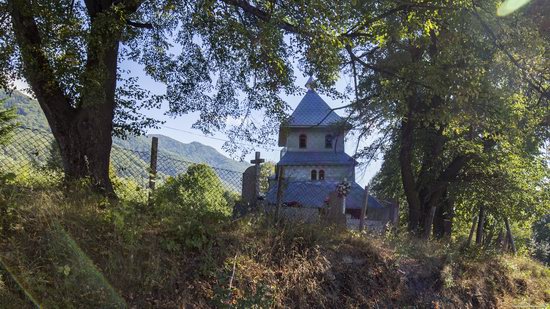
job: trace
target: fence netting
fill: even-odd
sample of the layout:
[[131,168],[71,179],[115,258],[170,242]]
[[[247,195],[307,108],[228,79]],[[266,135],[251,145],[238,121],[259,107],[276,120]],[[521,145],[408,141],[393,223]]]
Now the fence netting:
[[[372,230],[382,230],[386,224],[395,223],[398,215],[396,205],[390,202],[378,200],[371,195],[367,195],[367,191],[353,181],[339,180],[316,180],[289,178],[285,178],[280,181],[272,180],[265,197],[267,204],[272,206],[280,203],[280,215],[288,219],[314,223],[325,221],[340,223],[351,229],[358,229],[363,208],[366,207],[365,214],[366,225],[370,225]],[[347,186],[346,193],[338,192],[340,186]]]
[[[0,146],[0,175],[2,181],[15,183],[20,187],[45,188],[61,184],[64,177],[60,152],[51,132],[23,127],[18,127],[10,135],[7,142]],[[215,196],[222,196],[226,198],[236,199],[241,195],[242,181],[242,171],[225,169],[199,162],[189,162],[162,152],[162,143],[158,147],[156,178],[153,177],[155,191],[162,191],[164,187],[169,185],[174,190],[178,190],[182,194],[186,194],[185,189],[203,190],[202,195]],[[111,152],[110,176],[117,194],[120,198],[144,202],[148,200],[151,194],[150,185],[151,170],[150,165],[151,155],[150,151],[136,150],[113,145]]]
[[[185,205],[200,205],[205,208],[220,207],[229,210],[239,203],[238,212],[242,214],[252,210],[248,207],[257,204],[253,202],[255,181],[246,180],[243,189],[243,171],[231,170],[201,163],[183,160],[162,149],[163,145],[159,142],[156,163],[156,175],[153,179],[154,191],[151,187],[151,150],[131,149],[114,144],[111,150],[110,176],[116,193],[119,199],[144,203],[154,202],[155,197]],[[0,158],[0,182],[15,183],[18,187],[41,188],[49,188],[63,183],[64,177],[61,158],[58,146],[50,132],[43,130],[19,127],[11,135],[7,143],[1,145]],[[319,180],[284,179],[281,183],[281,190],[278,190],[278,181],[263,179],[268,176],[261,173],[260,184],[261,188],[260,197],[266,207],[271,208],[277,205],[278,195],[281,203],[281,216],[308,222],[317,222],[329,206],[329,195],[335,191],[341,181]],[[345,199],[345,215],[350,226],[358,225],[361,209],[365,203],[365,192],[356,182],[351,182],[351,188]],[[383,222],[392,221],[397,214],[393,209],[369,195],[368,204],[367,219]]]

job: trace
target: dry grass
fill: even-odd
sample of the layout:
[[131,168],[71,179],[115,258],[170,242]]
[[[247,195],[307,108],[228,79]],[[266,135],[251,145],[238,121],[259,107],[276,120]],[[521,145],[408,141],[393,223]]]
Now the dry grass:
[[108,205],[102,200],[85,193],[73,192],[70,199],[61,193],[5,192],[0,197],[0,206],[9,213],[10,225],[2,227],[1,258],[19,284],[0,279],[0,307],[20,308],[30,303],[23,290],[45,307],[77,308],[81,307],[190,308],[216,307],[221,308],[334,308],[401,307],[406,306],[447,308],[508,307],[519,304],[537,304],[550,303],[550,271],[527,258],[465,252],[439,243],[426,244],[404,239],[385,240],[314,225],[271,225],[267,217],[252,216],[215,227],[219,232],[198,249],[168,250],[163,244],[166,239],[163,225],[148,210],[137,205]]

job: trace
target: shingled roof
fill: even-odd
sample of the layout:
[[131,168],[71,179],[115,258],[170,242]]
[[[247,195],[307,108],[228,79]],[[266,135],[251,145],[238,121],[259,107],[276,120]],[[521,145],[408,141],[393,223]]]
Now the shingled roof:
[[291,127],[329,126],[345,121],[340,116],[333,111],[330,107],[315,91],[309,89],[292,114],[286,126]]
[[[292,180],[287,183],[282,191],[283,203],[291,203],[295,202],[300,204],[304,207],[310,207],[317,208],[324,207],[325,202],[331,192],[335,191],[339,181],[326,181]],[[365,195],[365,190],[355,182],[352,182],[350,192],[346,198],[346,209],[362,209]],[[271,185],[266,195],[266,200],[272,204],[276,203],[277,185]],[[377,199],[369,194],[368,205],[368,209],[380,209],[384,207]]]

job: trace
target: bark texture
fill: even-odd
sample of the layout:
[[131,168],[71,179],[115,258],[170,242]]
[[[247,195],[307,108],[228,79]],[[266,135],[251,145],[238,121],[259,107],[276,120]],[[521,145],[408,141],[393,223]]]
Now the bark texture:
[[[86,63],[80,80],[82,90],[78,99],[69,97],[58,81],[45,53],[42,39],[36,21],[37,17],[30,0],[9,0],[8,4],[17,43],[19,47],[23,64],[23,74],[30,85],[47,119],[55,139],[59,146],[66,178],[68,181],[85,178],[90,178],[94,187],[110,194],[114,192],[109,176],[109,169],[115,101],[116,78],[120,36],[125,22],[114,11],[115,1],[86,0],[85,4],[90,21],[89,36],[86,48]],[[116,1],[127,13],[137,10],[140,1]]]

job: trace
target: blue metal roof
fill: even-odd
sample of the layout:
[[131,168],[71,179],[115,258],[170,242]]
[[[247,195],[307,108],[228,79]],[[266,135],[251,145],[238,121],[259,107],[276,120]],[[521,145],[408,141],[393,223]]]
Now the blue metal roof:
[[340,122],[343,122],[343,119],[331,109],[329,105],[313,90],[308,90],[306,94],[300,102],[292,114],[287,125],[288,127],[296,126],[300,127],[305,126],[327,126],[334,125]]
[[331,151],[321,152],[317,152],[303,151],[305,152],[288,151],[282,157],[278,164],[283,165],[355,165],[356,163],[355,159],[354,159],[344,152],[337,152]]
[[[289,181],[285,183],[284,191],[282,197],[284,203],[296,202],[302,205],[302,207],[310,207],[317,208],[324,207],[330,193],[336,190],[337,185],[341,182],[337,181],[311,181]],[[360,209],[363,207],[365,192],[363,188],[353,181],[351,191],[346,198],[346,209]],[[274,204],[276,201],[277,185],[275,184],[269,188],[269,190],[266,195],[266,200],[270,203]],[[378,200],[369,194],[368,205],[368,209],[376,209],[385,208]]]

